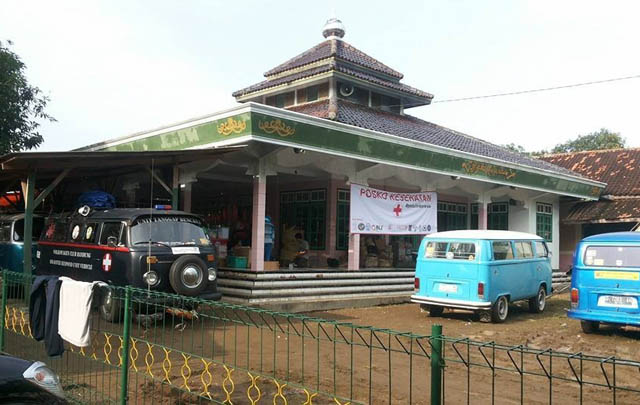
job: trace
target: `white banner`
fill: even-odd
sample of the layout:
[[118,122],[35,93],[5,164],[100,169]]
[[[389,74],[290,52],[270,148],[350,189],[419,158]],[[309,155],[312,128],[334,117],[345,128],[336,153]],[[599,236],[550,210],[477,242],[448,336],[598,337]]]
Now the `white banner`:
[[437,232],[437,196],[436,192],[403,193],[389,192],[359,185],[352,184],[350,198],[350,232],[364,234],[425,234]]

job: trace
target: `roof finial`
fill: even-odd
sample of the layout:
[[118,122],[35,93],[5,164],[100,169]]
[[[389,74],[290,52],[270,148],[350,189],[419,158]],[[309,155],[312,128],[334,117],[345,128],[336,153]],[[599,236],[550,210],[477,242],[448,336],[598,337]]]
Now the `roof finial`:
[[344,36],[346,31],[344,26],[342,22],[335,17],[331,17],[326,23],[323,29],[322,33],[325,38],[330,39],[342,39]]

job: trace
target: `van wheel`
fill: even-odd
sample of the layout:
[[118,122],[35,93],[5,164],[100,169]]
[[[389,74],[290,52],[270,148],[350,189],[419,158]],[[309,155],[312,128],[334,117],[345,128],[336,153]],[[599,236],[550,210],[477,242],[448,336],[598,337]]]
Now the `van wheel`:
[[440,306],[432,305],[430,306],[429,307],[429,316],[432,317],[437,317],[442,316],[444,309],[444,307]]
[[112,323],[118,323],[121,321],[123,312],[122,310],[121,301],[117,299],[114,295],[113,289],[107,288],[105,292],[102,295],[102,300],[99,309],[101,317],[105,320]]
[[206,288],[208,281],[206,264],[200,257],[193,255],[185,255],[179,257],[171,266],[169,274],[169,280],[171,285],[176,293],[188,296],[198,296]]
[[600,324],[598,321],[581,321],[581,327],[583,331],[583,332],[588,334],[597,332],[599,330]]
[[544,286],[540,286],[540,287],[536,296],[529,299],[528,301],[529,307],[529,311],[532,313],[539,313],[543,312],[546,306],[546,290]]
[[503,323],[507,319],[508,313],[508,300],[506,296],[500,296],[494,304],[492,310],[491,318],[493,322],[498,323]]

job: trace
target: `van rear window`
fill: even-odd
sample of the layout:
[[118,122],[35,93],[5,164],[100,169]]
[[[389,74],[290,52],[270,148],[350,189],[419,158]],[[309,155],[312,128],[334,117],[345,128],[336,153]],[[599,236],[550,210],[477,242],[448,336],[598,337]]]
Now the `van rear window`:
[[476,247],[474,243],[456,242],[428,242],[426,247],[425,256],[427,258],[441,258],[463,260],[475,260]]
[[640,246],[588,246],[585,252],[583,260],[585,265],[589,266],[600,267],[604,266],[609,267],[640,267]]

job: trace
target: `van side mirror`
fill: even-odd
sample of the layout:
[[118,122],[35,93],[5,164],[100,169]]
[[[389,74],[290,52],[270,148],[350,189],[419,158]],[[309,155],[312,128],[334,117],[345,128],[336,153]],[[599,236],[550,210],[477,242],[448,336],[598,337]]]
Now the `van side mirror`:
[[109,247],[113,247],[117,246],[117,238],[114,236],[109,236],[107,239],[107,244]]

